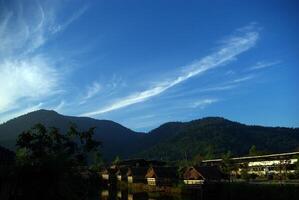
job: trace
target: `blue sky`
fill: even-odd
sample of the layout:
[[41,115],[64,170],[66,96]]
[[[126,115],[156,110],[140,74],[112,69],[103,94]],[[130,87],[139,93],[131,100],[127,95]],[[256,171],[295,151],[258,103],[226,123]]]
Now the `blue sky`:
[[53,109],[62,114],[114,120],[134,130],[147,131],[167,121],[185,121],[210,116],[219,116],[249,124],[295,127],[299,127],[299,95],[298,91],[299,79],[299,54],[298,1],[292,0],[209,1],[139,0],[118,1],[114,0],[98,1],[15,1],[1,0],[0,5],[0,122],[4,122],[17,116],[39,109]]

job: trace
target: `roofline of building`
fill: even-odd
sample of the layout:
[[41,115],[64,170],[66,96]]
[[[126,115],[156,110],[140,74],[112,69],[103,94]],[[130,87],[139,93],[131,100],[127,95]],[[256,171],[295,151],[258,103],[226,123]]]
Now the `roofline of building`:
[[[231,158],[231,160],[243,160],[250,159],[267,158],[275,157],[284,156],[288,156],[299,155],[299,152],[290,152],[288,153],[282,153],[276,154],[272,154],[257,156],[251,156],[239,157]],[[208,160],[204,160],[202,161],[203,163],[214,162],[220,162],[223,160],[221,159],[212,159]]]

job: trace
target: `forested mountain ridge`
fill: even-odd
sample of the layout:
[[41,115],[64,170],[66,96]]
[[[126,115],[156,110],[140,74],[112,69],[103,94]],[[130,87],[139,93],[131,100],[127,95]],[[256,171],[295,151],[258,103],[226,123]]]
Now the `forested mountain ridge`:
[[[269,153],[293,151],[299,148],[299,128],[293,128],[272,127],[254,126],[250,126],[218,117],[208,117],[201,119],[192,121],[181,124],[181,127],[173,136],[143,152],[138,155],[143,157],[169,160],[186,159],[192,159],[195,155],[200,155],[207,159],[211,158],[220,157],[224,153],[230,151],[235,156],[248,154],[248,150],[254,144],[261,153]],[[153,130],[158,135],[159,130]]]
[[[7,147],[11,149],[14,149],[15,142],[18,135],[24,131],[29,129],[36,124],[40,123],[48,127],[55,127],[59,128],[62,133],[65,133],[71,124],[75,124],[79,130],[87,130],[92,127],[96,127],[95,132],[95,136],[94,138],[101,141],[103,145],[103,156],[108,159],[117,155],[124,157],[135,153],[135,149],[138,148],[140,143],[138,142],[144,135],[133,131],[115,122],[107,120],[99,120],[91,118],[85,117],[78,117],[66,116],[59,114],[55,111],[43,110],[39,110],[21,116],[11,120],[1,125],[0,126],[0,145]],[[126,144],[132,147],[133,148],[127,148]]]
[[250,126],[218,117],[209,117],[187,122],[169,122],[162,125],[148,133],[139,133],[125,127],[115,122],[107,120],[100,120],[84,117],[74,117],[61,115],[54,111],[43,110],[39,110],[16,118],[0,125],[0,145],[13,149],[17,136],[25,130],[27,130],[37,123],[41,123],[48,127],[54,126],[60,129],[64,134],[70,125],[75,123],[80,130],[86,130],[92,127],[96,127],[95,132],[95,139],[100,140],[103,144],[102,152],[105,159],[112,160],[116,156],[122,158],[145,157],[143,158],[174,160],[183,159],[192,159],[195,155],[200,155],[206,158],[220,157],[224,152],[231,151],[233,155],[246,155],[251,146],[255,145],[259,151],[271,153],[293,151],[299,147],[299,128],[293,128],[270,127],[256,126]]

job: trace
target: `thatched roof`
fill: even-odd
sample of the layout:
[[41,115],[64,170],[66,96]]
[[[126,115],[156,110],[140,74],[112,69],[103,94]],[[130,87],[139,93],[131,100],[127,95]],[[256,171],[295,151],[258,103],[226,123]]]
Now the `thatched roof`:
[[175,167],[150,167],[150,168],[147,173],[146,176],[146,178],[176,178],[178,177],[177,168]]
[[136,176],[141,177],[145,177],[146,174],[148,169],[147,167],[131,167],[129,168],[128,169],[127,176],[134,176],[132,177]]
[[127,173],[128,172],[128,168],[126,167],[122,167],[118,168],[118,169],[116,173],[116,175],[118,175],[125,176]]
[[217,166],[194,166],[186,169],[185,173],[183,174],[183,178],[185,179],[194,180],[198,179],[211,180],[217,180],[224,179],[225,177],[225,175],[221,172]]
[[118,169],[117,168],[103,167],[100,169],[100,173],[103,174],[115,175]]

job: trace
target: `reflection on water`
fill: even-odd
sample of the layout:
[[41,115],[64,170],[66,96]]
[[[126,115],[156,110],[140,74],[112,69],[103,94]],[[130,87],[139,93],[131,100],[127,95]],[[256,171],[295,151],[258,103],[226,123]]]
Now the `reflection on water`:
[[116,189],[116,187],[111,187],[107,189],[102,190],[98,193],[99,195],[96,200],[158,200],[253,200],[251,199],[260,200],[298,200],[299,192],[299,185],[263,185],[241,184],[228,184],[226,185],[218,185],[206,187],[202,187],[201,189],[188,189],[188,191],[184,191],[184,194],[176,194],[172,193],[170,194],[155,192],[136,192],[134,193],[127,189],[123,190]]
[[190,196],[183,195],[185,196],[177,195],[168,195],[156,192],[157,193],[145,192],[132,193],[126,190],[103,190],[101,191],[100,192],[100,199],[103,200],[201,200],[200,195],[196,194],[197,195],[188,195]]

